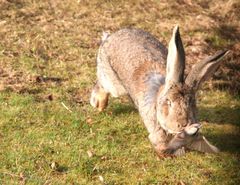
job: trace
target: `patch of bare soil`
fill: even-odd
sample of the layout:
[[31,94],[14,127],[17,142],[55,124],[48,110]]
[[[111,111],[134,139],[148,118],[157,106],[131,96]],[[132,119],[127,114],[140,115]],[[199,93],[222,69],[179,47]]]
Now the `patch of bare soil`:
[[4,68],[0,67],[0,91],[4,90],[8,90],[17,92],[21,92],[21,90],[25,88],[32,82],[32,78],[28,75],[27,76],[20,71],[12,71],[12,70],[8,68]]

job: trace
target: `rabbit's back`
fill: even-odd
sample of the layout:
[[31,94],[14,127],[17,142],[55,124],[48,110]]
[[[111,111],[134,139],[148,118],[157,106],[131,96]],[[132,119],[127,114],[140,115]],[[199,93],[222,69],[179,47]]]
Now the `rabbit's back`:
[[[130,95],[143,90],[145,84],[138,81],[149,73],[156,72],[156,71],[164,75],[165,73],[165,66],[167,55],[167,50],[165,46],[158,41],[155,37],[148,33],[144,31],[137,29],[123,29],[112,34],[104,41],[100,47],[98,57],[98,65],[105,66],[105,74],[110,75],[111,80],[117,83],[121,83]],[[106,68],[111,69],[113,70],[106,70]]]
[[103,44],[102,48],[107,55],[110,60],[109,61],[114,70],[119,71],[124,70],[121,72],[128,72],[129,75],[134,73],[134,72],[139,66],[148,61],[155,62],[165,66],[166,58],[167,54],[167,50],[155,37],[148,33],[142,30],[136,29],[123,29],[116,32],[109,36]]

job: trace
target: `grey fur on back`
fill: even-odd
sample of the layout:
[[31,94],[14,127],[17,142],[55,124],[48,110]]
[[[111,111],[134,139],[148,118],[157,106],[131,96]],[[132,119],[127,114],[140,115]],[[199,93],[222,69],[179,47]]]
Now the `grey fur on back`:
[[[106,66],[110,65],[113,71],[115,71],[115,75],[114,79],[118,79],[118,83],[121,83],[136,104],[140,103],[134,98],[143,88],[143,82],[146,82],[147,79],[153,79],[153,86],[156,90],[160,88],[155,85],[162,85],[162,79],[160,79],[160,82],[157,82],[155,77],[148,77],[157,71],[162,73],[158,74],[163,76],[165,72],[167,53],[166,47],[161,44],[155,37],[148,33],[138,29],[123,29],[114,33],[108,37],[100,47],[99,52],[101,57],[101,62]],[[147,78],[145,79],[139,79],[141,78]],[[109,70],[105,70],[106,72]],[[150,83],[149,81],[146,83]],[[135,83],[132,82],[135,81]]]

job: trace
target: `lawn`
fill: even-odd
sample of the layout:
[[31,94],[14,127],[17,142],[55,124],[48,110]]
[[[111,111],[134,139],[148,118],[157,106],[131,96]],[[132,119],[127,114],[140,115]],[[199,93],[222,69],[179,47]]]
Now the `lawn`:
[[[239,72],[240,68],[240,16],[238,12],[240,5],[239,0],[221,0],[217,1],[203,0],[192,1],[188,0],[151,0],[147,1],[141,0],[124,1],[108,0],[73,0],[65,1],[59,0],[51,1],[43,0],[39,1],[29,0],[1,0],[0,5],[0,139],[0,184],[144,184],[172,184],[177,185],[222,184],[235,185],[240,184],[240,76]],[[113,32],[119,29],[127,27],[135,27],[143,29],[153,34],[166,45],[171,35],[171,30],[175,24],[179,24],[186,52],[187,65],[187,72],[192,64],[221,49],[230,49],[231,53],[210,81],[206,83],[198,95],[199,119],[203,124],[202,133],[222,151],[218,154],[204,154],[196,152],[189,152],[184,157],[168,158],[158,158],[154,152],[147,138],[147,132],[137,111],[126,96],[118,99],[110,98],[109,106],[105,112],[99,113],[89,105],[89,98],[92,87],[96,79],[96,55],[103,31]]]

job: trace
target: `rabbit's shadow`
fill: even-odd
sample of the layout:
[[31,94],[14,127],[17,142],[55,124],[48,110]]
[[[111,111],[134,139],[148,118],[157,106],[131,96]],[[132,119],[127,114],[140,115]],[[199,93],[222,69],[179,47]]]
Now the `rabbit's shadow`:
[[215,122],[213,123],[222,124],[226,124],[224,123],[232,124],[232,125],[240,127],[240,106],[231,107],[223,106],[219,106],[210,108],[210,107],[199,106],[198,109],[198,116],[200,121]]
[[[240,139],[240,134],[233,133],[229,133],[221,132],[223,133],[218,133],[213,135],[210,133],[208,133],[204,134],[208,140],[220,149],[220,151],[232,153],[240,153],[240,142],[239,137]],[[240,129],[239,130],[240,132]]]
[[[228,132],[222,132],[214,134],[210,132],[205,133],[205,136],[211,141],[219,147],[221,151],[225,151],[233,153],[238,152],[239,154],[240,150],[240,106],[230,107],[231,106],[227,106],[207,107],[198,105],[198,116],[200,121],[206,121],[211,123],[215,123],[220,125],[229,124],[233,125],[237,129],[239,129],[239,132],[230,133]],[[134,114],[138,114],[138,110],[135,107],[131,101],[123,103],[119,102],[112,102],[111,108],[113,116],[117,116],[121,115],[128,116],[133,113]]]
[[232,107],[219,106],[215,108],[203,107],[199,107],[199,117],[200,121],[207,121],[211,123],[215,123],[223,126],[224,127],[224,124],[230,124],[234,126],[234,131],[223,130],[225,128],[220,129],[223,131],[215,133],[207,132],[205,135],[209,140],[210,141],[215,144],[216,142],[216,146],[222,151],[224,151],[232,153],[240,153],[240,106]]
[[[224,151],[232,153],[240,153],[240,121],[239,123],[240,117],[240,107],[238,106],[232,108],[230,107],[222,107],[220,106],[216,108],[212,108],[201,106],[202,107],[198,107],[199,111],[199,117],[200,121],[206,121],[223,125],[226,123],[234,125],[238,130],[239,128],[239,132],[230,133],[228,132],[224,132],[224,131],[219,133],[213,134],[211,132],[207,132],[205,135],[212,143],[216,144],[217,147],[222,151]],[[125,115],[129,115],[133,113],[138,115],[138,111],[134,106],[134,105],[129,102],[130,103],[116,103],[111,107],[113,116]]]
[[129,103],[128,104],[124,103],[118,103],[113,105],[111,109],[112,109],[112,113],[115,117],[116,116],[124,114],[138,113],[138,111],[134,106],[133,104]]

